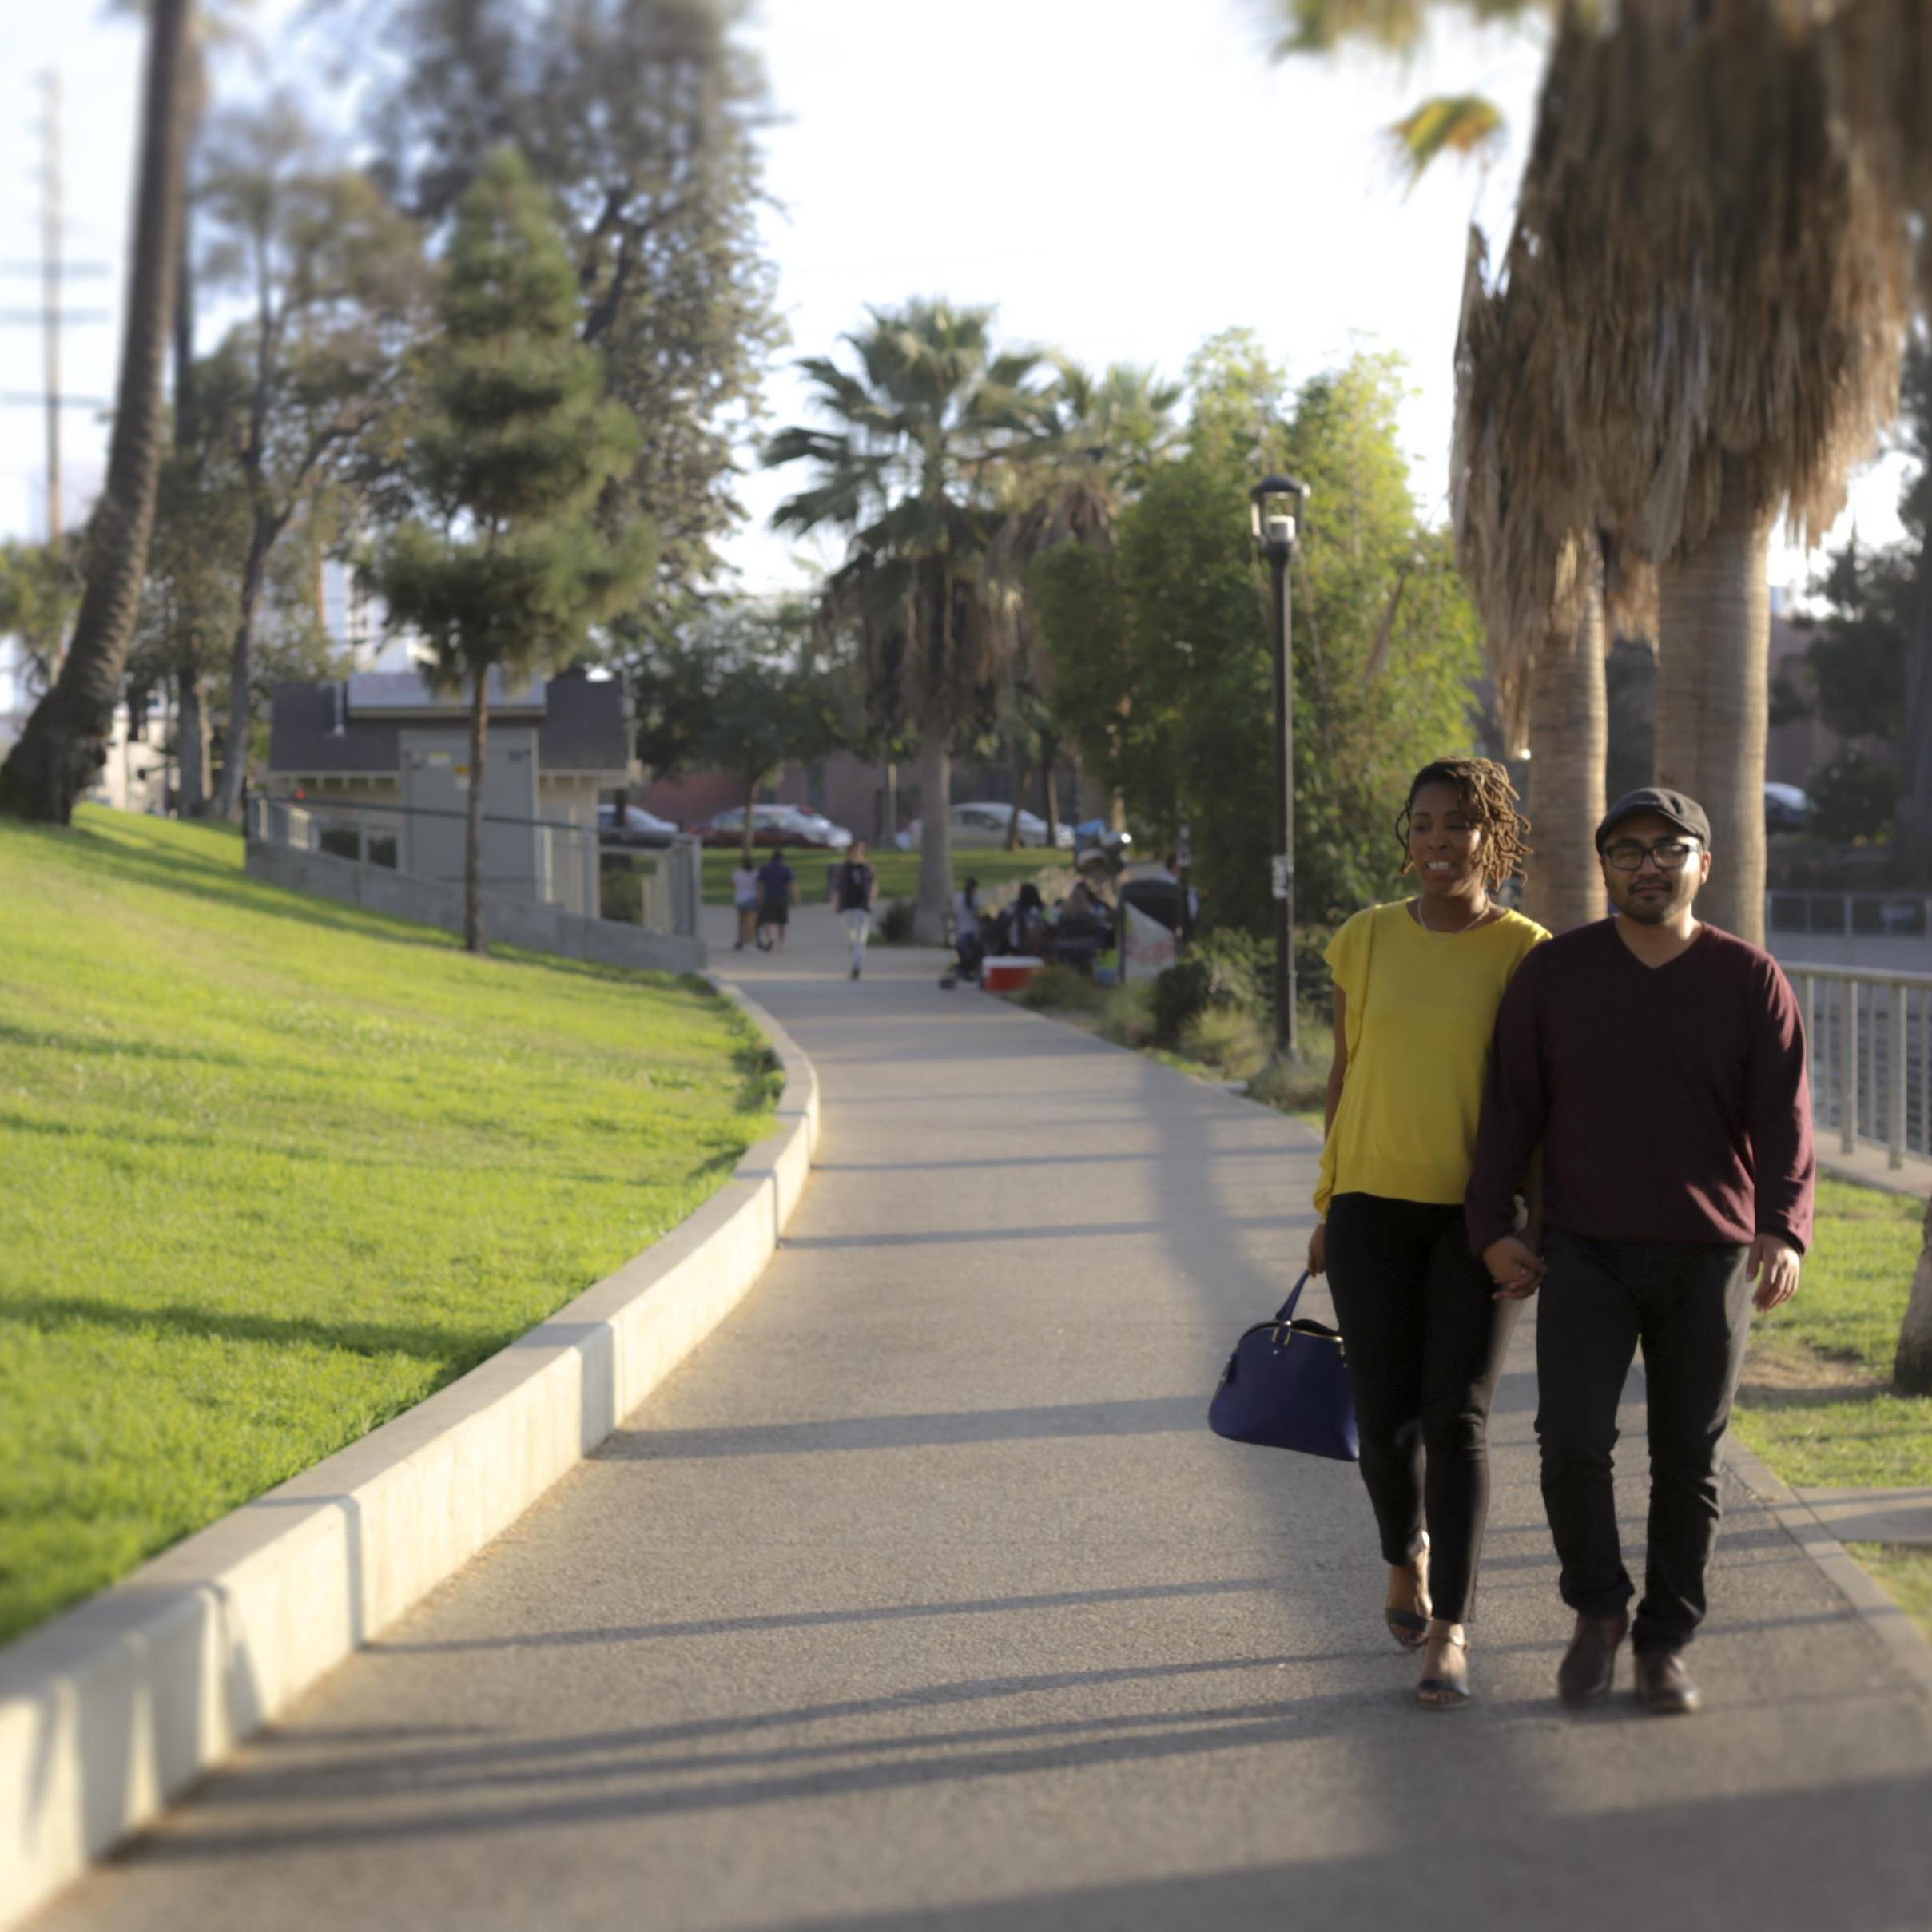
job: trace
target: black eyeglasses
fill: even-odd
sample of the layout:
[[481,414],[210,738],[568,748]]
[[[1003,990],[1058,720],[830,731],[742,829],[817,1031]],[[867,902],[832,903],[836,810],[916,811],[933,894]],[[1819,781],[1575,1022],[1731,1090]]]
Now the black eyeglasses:
[[1665,841],[1648,847],[1632,840],[1614,842],[1604,849],[1602,857],[1614,869],[1631,873],[1640,869],[1646,858],[1654,861],[1660,872],[1675,872],[1681,869],[1698,849],[1695,840]]

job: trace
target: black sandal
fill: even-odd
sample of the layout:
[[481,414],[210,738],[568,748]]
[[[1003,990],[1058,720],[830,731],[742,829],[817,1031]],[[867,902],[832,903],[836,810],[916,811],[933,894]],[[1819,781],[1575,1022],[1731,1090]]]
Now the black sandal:
[[1417,1583],[1425,1608],[1420,1612],[1384,1606],[1385,1624],[1399,1647],[1411,1652],[1420,1649],[1425,1640],[1430,1619],[1428,1612],[1428,1569],[1429,1547],[1425,1536],[1414,1560],[1418,1570]]
[[1427,1616],[1417,1612],[1385,1607],[1384,1615],[1385,1624],[1398,1645],[1409,1651],[1420,1650],[1425,1643],[1430,1620]]
[[1433,1675],[1420,1679],[1416,1687],[1417,1702],[1423,1708],[1438,1711],[1457,1710],[1465,1707],[1473,1700],[1466,1676],[1467,1640],[1452,1637],[1447,1640],[1451,1647],[1463,1652],[1465,1660],[1465,1674],[1462,1680]]

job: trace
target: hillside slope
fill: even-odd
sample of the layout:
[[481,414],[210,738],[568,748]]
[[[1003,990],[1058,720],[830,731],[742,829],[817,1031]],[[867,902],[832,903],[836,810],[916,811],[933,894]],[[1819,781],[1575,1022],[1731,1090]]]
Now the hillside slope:
[[737,1012],[701,984],[525,957],[471,959],[441,933],[268,888],[244,877],[241,840],[225,830],[87,810],[67,833],[0,824],[0,1638],[14,1634],[417,1401],[535,1323],[691,1212],[768,1125],[774,1083],[764,1046]]

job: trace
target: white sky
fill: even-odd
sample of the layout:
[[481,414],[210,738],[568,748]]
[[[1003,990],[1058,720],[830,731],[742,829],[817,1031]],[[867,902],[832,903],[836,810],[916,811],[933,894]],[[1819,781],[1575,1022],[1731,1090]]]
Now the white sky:
[[[1177,376],[1190,351],[1219,328],[1251,325],[1298,378],[1368,344],[1400,352],[1416,388],[1403,423],[1425,514],[1444,515],[1453,346],[1465,226],[1481,186],[1472,170],[1443,165],[1408,197],[1385,161],[1379,130],[1425,92],[1481,89],[1502,104],[1517,137],[1481,194],[1485,225],[1500,233],[1532,116],[1539,48],[1521,34],[1446,36],[1407,72],[1367,58],[1271,66],[1254,0],[983,0],[964,10],[928,0],[766,0],[754,34],[781,121],[769,133],[768,185],[779,206],[765,223],[793,344],[769,385],[772,422],[797,419],[804,400],[789,356],[826,351],[865,312],[920,293],[996,304],[1006,338],[1060,348],[1091,364],[1131,360]],[[97,6],[10,7],[7,66],[0,74],[0,263],[29,262],[38,254],[39,71],[56,66],[64,84],[68,250],[75,259],[121,262],[138,81],[139,26]],[[45,526],[40,412],[0,405],[0,534],[39,534]],[[775,586],[796,570],[790,549],[761,527],[773,504],[801,479],[752,475],[743,493],[753,520],[730,551],[750,587]],[[105,427],[89,411],[65,411],[67,515],[82,515],[105,471]],[[65,388],[76,396],[112,394],[118,328],[78,325],[66,336]],[[39,392],[41,346],[37,328],[0,325],[0,392]],[[1862,480],[1853,499],[1860,533],[1874,542],[1897,535],[1895,464]],[[113,306],[118,280],[74,284],[72,306]],[[0,287],[0,310],[34,306],[37,284],[10,276]],[[1803,559],[1781,550],[1774,578],[1801,581]],[[272,0],[256,17],[284,14],[289,0]],[[247,84],[247,69],[230,62],[229,84]]]

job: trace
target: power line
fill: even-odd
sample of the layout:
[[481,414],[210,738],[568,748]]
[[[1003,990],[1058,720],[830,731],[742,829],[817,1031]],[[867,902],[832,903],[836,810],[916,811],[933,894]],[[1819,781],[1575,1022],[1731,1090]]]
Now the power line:
[[109,311],[64,308],[63,285],[70,280],[105,276],[109,272],[106,264],[66,261],[62,252],[64,218],[60,78],[57,70],[49,69],[39,77],[43,95],[41,229],[42,252],[38,263],[9,262],[0,265],[0,275],[36,277],[41,282],[41,302],[35,308],[0,310],[0,324],[39,326],[42,336],[43,387],[40,393],[6,392],[6,403],[39,406],[46,413],[46,533],[50,546],[58,552],[62,535],[61,411],[64,407],[103,407],[101,400],[66,396],[62,390],[62,336],[64,327],[109,320]]

